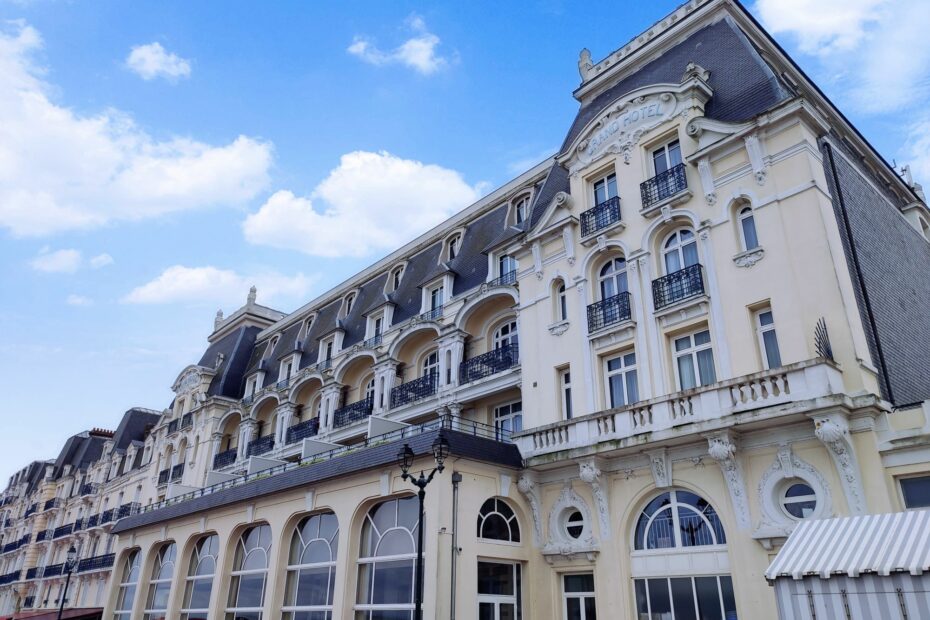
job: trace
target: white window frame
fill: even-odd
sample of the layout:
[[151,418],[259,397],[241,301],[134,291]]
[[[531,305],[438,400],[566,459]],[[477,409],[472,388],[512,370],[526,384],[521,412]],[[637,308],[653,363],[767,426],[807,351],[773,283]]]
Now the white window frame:
[[[337,554],[332,550],[331,540],[320,538],[312,539],[304,544],[303,538],[300,532],[300,525],[305,520],[319,515],[309,515],[301,519],[293,530],[291,543],[288,547],[288,555],[290,555],[290,548],[293,543],[293,537],[299,538],[304,550],[310,543],[321,541],[329,547],[331,560],[327,562],[321,562],[301,564],[290,564],[290,557],[288,557],[288,563],[285,569],[284,579],[286,589],[290,573],[294,572],[298,573],[297,579],[299,580],[299,572],[305,569],[328,569],[329,573],[328,581],[332,583],[336,578]],[[324,605],[309,605],[299,606],[281,605],[281,615],[289,613],[326,612],[330,612],[331,618],[335,601],[335,597],[334,600]],[[337,521],[337,527],[335,535],[338,544],[339,530]],[[327,596],[332,591],[334,596],[333,590],[327,588]]]
[[530,196],[525,195],[516,199],[513,203],[512,212],[513,210],[513,220],[515,225],[521,224],[528,219],[529,214],[528,209],[530,202]]
[[[754,312],[754,320],[756,331],[756,335],[763,366],[767,370],[774,368],[770,365],[768,351],[764,337],[766,333],[771,332],[775,335],[775,344],[776,352],[780,365],[783,365],[776,327],[773,313],[771,307],[766,306]],[[766,313],[770,315],[772,320],[770,324],[766,325],[762,324],[762,315]]]
[[[438,377],[439,371],[439,349],[434,349],[423,356],[420,368],[420,377],[427,376],[428,373],[435,373]],[[429,361],[432,359],[436,360],[433,362]]]
[[[227,601],[224,603],[222,615],[225,619],[226,614],[241,612],[253,613],[258,612],[260,618],[262,618],[264,605],[267,600],[268,596],[267,592],[272,558],[270,557],[271,547],[271,542],[268,548],[260,547],[256,547],[251,550],[246,552],[246,558],[249,552],[259,549],[263,549],[265,557],[265,568],[259,569],[234,569],[230,570],[229,577],[230,586],[233,577],[240,577],[260,574],[263,576],[261,592],[261,607],[239,607],[239,592],[236,593],[236,607],[230,607],[227,592]],[[244,546],[243,536],[253,527],[260,527],[267,526],[270,530],[270,525],[264,524],[258,524],[245,529],[236,540],[236,544],[233,550],[233,567],[235,564],[235,557],[239,545]]]
[[[680,390],[687,389],[698,389],[719,381],[717,375],[716,360],[714,356],[713,349],[714,340],[709,327],[702,327],[702,328],[670,337],[670,347],[672,355],[673,367],[675,375],[676,384]],[[692,388],[684,388],[682,385],[678,363],[678,359],[689,354],[692,358],[695,375],[696,385]],[[700,366],[697,353],[707,349],[711,350],[711,354],[714,365],[714,381],[705,384],[700,374]],[[686,337],[691,337],[691,342],[690,347],[678,352],[675,344],[677,340]],[[708,342],[700,345],[694,345],[694,336],[703,332],[707,332],[709,336]]]
[[[121,570],[120,580],[117,587],[116,606],[120,605],[120,596],[131,588],[132,590],[131,598],[128,602],[128,609],[120,609],[114,608],[113,616],[115,620],[120,620],[124,618],[128,620],[132,617],[136,598],[140,595],[139,590],[140,577],[142,569],[141,554],[141,549],[133,549],[123,558]],[[133,581],[133,567],[137,572]],[[106,509],[106,503],[103,508]]]
[[[686,260],[684,248],[689,245],[694,245],[696,250],[697,264],[701,264],[701,258],[700,249],[697,242],[697,236],[694,230],[689,227],[681,227],[671,232],[664,238],[661,249],[661,266],[663,275],[669,275],[672,273],[676,273],[690,266],[686,264]],[[679,269],[673,272],[669,272],[666,256],[673,253],[677,255],[680,265]],[[687,232],[691,234],[691,238],[682,243],[681,232]],[[667,246],[672,237],[676,238],[673,246]]]
[[571,370],[570,365],[562,368],[558,369],[558,381],[562,416],[564,420],[572,419],[573,415],[571,375]]
[[[656,154],[660,152],[664,157],[666,166],[666,171],[670,170],[684,161],[681,151],[681,146],[679,138],[675,137],[662,144],[649,149],[650,163],[654,177],[661,173],[657,171],[655,164],[656,160]],[[679,155],[681,162],[673,164],[669,154],[671,146],[677,144]]]
[[556,286],[556,318],[558,322],[568,321],[568,311],[567,290],[565,282],[563,281]]
[[[510,595],[476,594],[476,613],[480,614],[481,603],[494,604],[494,620],[500,620],[500,611],[499,606],[502,604],[512,604],[516,613],[516,620],[522,620],[523,616],[522,609],[523,595],[522,597],[523,579],[522,563],[516,561],[483,558],[479,557],[478,563],[505,565],[511,566],[513,571],[512,576],[514,583],[514,593]],[[476,565],[475,569],[477,574],[478,565]]]
[[[746,252],[758,249],[762,246],[759,240],[758,229],[755,224],[754,211],[750,205],[745,205],[740,207],[737,216],[737,222],[742,250]],[[755,234],[756,240],[756,245],[750,248],[745,235],[744,224],[745,220],[751,220],[751,225]]]
[[247,379],[246,389],[245,392],[245,396],[254,396],[258,390],[258,378],[257,374],[254,374]]
[[[606,408],[625,407],[639,401],[639,378],[638,367],[639,357],[634,347],[603,356],[604,387],[605,403]],[[618,375],[622,377],[621,383],[623,390],[624,404],[614,405],[611,396],[611,378]],[[627,390],[627,379],[626,375],[630,373],[635,373],[635,379],[637,392],[635,400],[631,400]],[[621,361],[621,368],[611,371],[609,368],[609,362],[619,358]],[[635,358],[634,362],[630,365],[626,364],[625,357],[630,354],[634,354]]]
[[351,312],[356,300],[357,296],[355,292],[352,292],[345,295],[343,299],[342,313],[342,317],[347,317]]
[[[806,480],[799,478],[791,478],[782,482],[778,497],[778,505],[785,516],[793,521],[797,521],[815,518],[818,514],[820,499],[815,488]],[[810,515],[799,517],[791,513],[787,507],[790,504],[804,503],[805,502],[814,501],[814,506]],[[796,485],[804,485],[811,489],[811,493],[807,495],[791,497],[787,497],[787,490]]]
[[439,295],[441,303],[438,307],[444,307],[449,301],[452,291],[453,283],[451,274],[446,274],[440,278],[432,281],[427,285],[422,288],[421,313],[429,312],[435,309],[432,304],[434,291],[441,291]]
[[277,346],[280,340],[280,336],[276,336],[272,337],[267,347],[264,352],[263,357],[265,359],[269,359],[273,353]]
[[[522,417],[523,419],[522,400],[517,400],[497,405],[493,409],[493,424],[497,432],[501,433],[505,432],[498,423],[505,420],[511,421],[509,433],[520,432],[523,428]],[[520,429],[513,429],[513,422],[518,417],[520,421]],[[509,410],[506,414],[502,415],[498,413],[505,409]],[[519,411],[514,411],[514,407],[519,407]]]
[[198,546],[202,540],[206,540],[211,537],[216,538],[217,551],[218,551],[219,539],[217,534],[206,534],[197,540],[192,551],[192,557],[198,557],[198,565],[205,557],[209,557],[213,559],[213,572],[208,575],[191,574],[190,565],[184,580],[184,587],[181,593],[180,613],[183,618],[190,614],[208,614],[209,610],[209,600],[207,608],[202,608],[184,607],[188,601],[188,589],[190,588],[191,598],[193,594],[196,582],[209,581],[210,585],[210,594],[212,598],[214,582],[216,576],[218,555],[212,555],[208,553],[201,555]]
[[[629,283],[628,264],[625,257],[621,256],[613,256],[606,262],[601,265],[597,272],[597,293],[598,297],[601,301],[615,297],[625,292],[629,292]],[[604,285],[609,282],[616,289],[612,296],[604,296]],[[623,261],[623,266],[619,267],[615,264],[619,261]],[[609,271],[605,276],[604,271],[609,268]],[[620,287],[621,282],[625,285]]]
[[[516,273],[519,268],[519,264],[516,258],[514,258],[511,254],[503,253],[497,257],[497,271],[498,277],[502,277],[510,273]],[[512,269],[505,270],[505,265],[512,266]]]
[[299,362],[298,355],[296,353],[282,359],[280,364],[279,373],[279,381],[284,380],[289,380],[297,374]]
[[[519,324],[516,317],[512,317],[497,326],[492,336],[491,346],[493,350],[499,349],[506,345],[519,344]],[[506,327],[508,332],[505,336],[503,332]]]
[[[332,360],[336,357],[338,350],[335,335],[320,339],[320,346],[318,354],[318,360],[322,362],[328,359]],[[327,358],[327,352],[331,345],[330,355]]]
[[456,233],[448,238],[446,255],[448,260],[452,260],[457,257],[461,248],[462,235],[460,233]]
[[[171,589],[176,561],[177,547],[175,541],[168,541],[159,546],[156,555],[152,568],[152,577],[149,581],[144,605],[148,605],[150,597],[155,589],[164,584],[168,584],[168,593],[165,600],[165,608],[145,608],[143,611],[143,618],[147,620],[150,615],[156,616],[161,615],[167,616],[167,613],[170,601]],[[171,570],[167,578],[156,578],[156,570],[160,573],[164,565],[161,560],[162,554],[169,546],[173,547],[173,553],[174,559],[167,560],[164,564],[171,564]]]
[[592,581],[594,580],[594,576],[593,572],[582,572],[576,573],[561,573],[560,577],[562,596],[562,604],[563,618],[568,618],[568,600],[577,598],[581,600],[580,608],[581,616],[581,620],[594,620],[587,618],[584,604],[584,600],[588,598],[596,600],[596,594],[594,590],[587,592],[573,592],[569,593],[566,589],[565,578],[570,576],[585,575],[591,575]]
[[[592,207],[595,207],[616,197],[619,196],[619,186],[616,171],[612,170],[600,175],[591,181],[591,191],[590,195],[592,200]],[[605,190],[605,199],[602,201],[598,201],[597,196],[598,185],[603,183]],[[610,184],[609,179],[613,176],[614,195],[609,195],[609,190]]]

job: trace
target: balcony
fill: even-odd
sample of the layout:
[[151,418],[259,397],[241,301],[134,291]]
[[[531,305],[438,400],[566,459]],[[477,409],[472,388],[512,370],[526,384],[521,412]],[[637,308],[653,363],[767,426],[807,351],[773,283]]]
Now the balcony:
[[391,409],[397,408],[431,396],[436,393],[438,382],[438,373],[433,372],[419,378],[394,387],[391,391],[390,398]]
[[487,285],[488,287],[507,286],[511,286],[516,284],[516,270],[511,270],[490,281]]
[[301,441],[306,438],[312,437],[317,435],[319,431],[319,418],[313,418],[294,425],[289,428],[286,433],[286,443],[291,444]]
[[45,567],[33,567],[28,569],[26,573],[25,580],[31,580],[42,577],[42,569]]
[[608,326],[631,320],[631,297],[629,292],[623,292],[587,306],[587,314],[588,332],[592,333]]
[[53,539],[55,539],[70,535],[73,531],[73,523],[68,524],[64,525],[55,528],[53,535]]
[[334,415],[334,427],[338,428],[346,426],[365,419],[370,416],[373,408],[373,401],[370,397],[335,410]]
[[159,472],[157,485],[164,485],[168,483],[170,478],[170,474],[171,472],[170,467]]
[[422,313],[416,318],[421,321],[434,321],[440,318],[443,314],[443,308],[444,308],[441,304],[439,307],[433,308]]
[[84,524],[85,529],[90,529],[98,526],[99,522],[100,515],[96,514],[86,518]]
[[27,518],[38,511],[38,503],[34,503],[29,506],[29,508],[25,511],[24,516],[24,518]]
[[179,427],[180,419],[174,419],[169,422],[167,428],[167,434],[170,435],[178,431]]
[[187,413],[182,416],[180,427],[181,430],[187,429],[192,427],[193,423],[193,418],[192,413]]
[[43,573],[43,578],[59,576],[63,573],[64,564],[61,563],[45,566]]
[[704,295],[705,289],[702,265],[696,264],[653,280],[652,284],[654,307],[656,311],[688,299]]
[[519,354],[518,345],[514,343],[506,345],[470,359],[463,361],[460,365],[460,384],[466,384],[504,371],[519,365]]
[[0,576],[0,585],[4,585],[12,583],[18,581],[22,570],[17,570]]
[[115,554],[112,553],[86,558],[79,560],[76,570],[77,573],[81,573],[98,570],[109,569],[113,566],[115,558]]
[[94,483],[84,483],[80,488],[80,496],[89,496],[94,494],[97,489],[97,485]]
[[588,237],[594,234],[610,227],[621,220],[620,201],[619,197],[614,197],[600,203],[594,207],[581,213],[580,217],[581,229],[581,237]]
[[221,469],[236,462],[238,450],[234,448],[232,449],[217,453],[214,457],[213,464],[213,469],[216,470]]
[[681,163],[641,183],[641,198],[643,211],[651,211],[658,205],[688,190],[685,164]]
[[257,456],[269,452],[273,449],[275,444],[274,439],[274,435],[267,435],[249,442],[247,449],[247,456]]
[[835,364],[820,357],[802,362],[660,397],[516,433],[514,440],[531,466],[535,457],[552,460],[551,453],[570,451],[573,458],[628,449],[639,453],[647,442],[658,442],[670,438],[680,439],[689,433],[698,439],[709,430],[747,421],[741,414],[752,412],[752,423],[760,424],[771,418],[773,425],[784,424],[783,418],[790,415],[801,416],[811,406],[796,403],[818,403],[819,408],[829,406],[831,394],[839,402],[844,402],[842,375]]
[[56,497],[48,500],[44,504],[43,511],[47,511],[59,507],[62,503],[60,499]]
[[74,521],[73,526],[73,532],[78,532],[84,529],[84,520],[82,519],[78,519]]
[[361,347],[372,349],[377,347],[381,345],[382,341],[382,334],[377,334],[363,341]]
[[180,463],[176,465],[171,469],[171,474],[170,478],[172,482],[181,479],[183,475],[185,467],[185,463]]
[[114,520],[114,515],[115,509],[108,509],[101,513],[100,514],[99,522],[98,522],[101,526],[105,524],[110,523]]
[[115,511],[114,518],[116,520],[135,514],[139,512],[141,508],[141,504],[134,502],[130,503],[126,503],[122,505]]
[[35,542],[42,542],[47,540],[51,540],[53,537],[53,530],[47,529],[37,533],[36,537]]

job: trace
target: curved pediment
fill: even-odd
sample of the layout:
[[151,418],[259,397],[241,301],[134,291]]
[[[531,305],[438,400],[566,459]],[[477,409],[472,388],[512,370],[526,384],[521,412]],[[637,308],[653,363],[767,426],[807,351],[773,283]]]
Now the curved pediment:
[[208,369],[194,364],[188,366],[180,373],[172,386],[172,390],[178,395],[186,394],[196,391],[203,385],[204,381],[211,381],[216,372],[212,369]]

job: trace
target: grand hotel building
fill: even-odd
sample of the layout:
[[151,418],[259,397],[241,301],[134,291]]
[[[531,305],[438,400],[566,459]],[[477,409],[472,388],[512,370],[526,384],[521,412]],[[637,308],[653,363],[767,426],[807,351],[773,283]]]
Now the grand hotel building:
[[[776,619],[775,596],[763,573],[796,525],[804,519],[898,511],[930,504],[930,215],[919,187],[891,167],[735,0],[691,0],[598,63],[580,54],[579,110],[557,155],[515,178],[449,220],[289,315],[248,301],[228,317],[218,314],[204,354],[178,374],[170,408],[128,411],[116,431],[93,430],[70,439],[56,460],[31,463],[12,478],[1,498],[0,613],[56,608],[62,597],[68,548],[78,551],[65,606],[77,617],[124,619],[404,620],[412,618],[413,568],[419,527],[424,532],[425,617],[447,620],[741,619]],[[406,443],[416,453],[415,470],[434,466],[431,446],[441,436],[451,447],[445,470],[427,488],[424,523],[418,523],[414,488],[402,478],[396,455]]]

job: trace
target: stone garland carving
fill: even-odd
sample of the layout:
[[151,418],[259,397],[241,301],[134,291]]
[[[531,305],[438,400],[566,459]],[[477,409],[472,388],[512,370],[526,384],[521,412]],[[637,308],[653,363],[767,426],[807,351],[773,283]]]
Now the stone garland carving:
[[[569,481],[564,488],[549,513],[549,539],[542,551],[550,563],[560,557],[572,559],[577,555],[584,554],[590,562],[594,560],[594,555],[598,550],[598,543],[593,534],[591,510],[583,499],[575,493]],[[570,510],[577,510],[583,515],[584,525],[581,535],[576,539],[568,535],[565,529],[565,521],[564,517]]]
[[866,508],[859,464],[849,434],[848,421],[844,415],[837,413],[814,416],[815,430],[815,435],[826,446],[843,485],[843,489],[852,515],[866,514]]
[[534,526],[533,530],[534,544],[539,548],[542,538],[540,503],[539,493],[536,482],[527,475],[523,474],[518,481],[517,487],[521,494],[525,496],[530,504]]
[[646,453],[650,459],[650,465],[654,479],[656,488],[666,488],[671,486],[672,480],[671,462],[668,456],[667,450],[663,448],[660,450],[650,451]]
[[720,466],[730,494],[739,529],[750,529],[750,514],[744,480],[741,467],[736,455],[736,441],[734,436],[727,430],[708,436],[708,453]]
[[606,489],[600,482],[601,471],[593,460],[579,462],[579,476],[582,481],[590,485],[596,502],[602,539],[606,540],[610,538],[611,529],[610,525],[609,506]]

